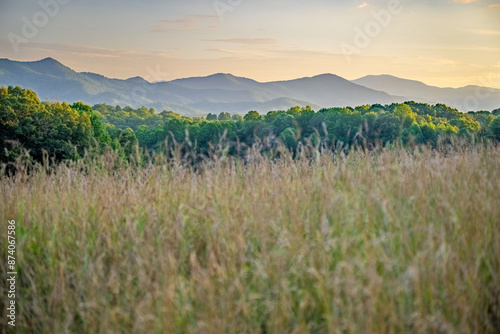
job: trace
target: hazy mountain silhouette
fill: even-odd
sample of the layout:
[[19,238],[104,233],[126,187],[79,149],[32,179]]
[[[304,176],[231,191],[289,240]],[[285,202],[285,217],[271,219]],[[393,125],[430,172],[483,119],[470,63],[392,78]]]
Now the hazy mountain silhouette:
[[[458,89],[431,87],[417,81],[406,80],[388,76],[370,76],[351,81],[332,74],[326,74],[292,80],[261,83],[254,80],[221,73],[208,76],[179,79],[171,81],[151,83],[138,76],[124,80],[108,78],[99,74],[85,72],[79,73],[51,58],[47,58],[39,61],[23,62],[0,59],[0,85],[10,85],[33,89],[42,100],[56,100],[69,102],[80,101],[91,105],[105,103],[113,105],[130,106],[136,108],[141,106],[152,107],[160,111],[165,109],[192,116],[215,112],[245,113],[252,109],[264,113],[271,110],[284,110],[296,105],[303,106],[310,105],[315,111],[323,107],[350,106],[379,103],[386,104],[408,100],[437,103],[445,103],[463,110],[458,103],[478,88],[470,86]],[[500,90],[492,90],[491,97],[480,101],[479,109],[491,110],[500,107]]]
[[370,75],[352,81],[368,88],[381,90],[391,95],[404,96],[408,100],[412,100],[420,102],[425,102],[434,104],[439,103],[443,103],[455,108],[463,112],[469,111],[486,110],[490,111],[500,107],[500,90],[491,88],[476,86],[468,86],[460,88],[443,88],[430,86],[418,81],[403,79],[388,75],[377,75],[379,76]]
[[99,103],[137,107],[143,106],[155,108],[159,111],[167,109],[190,115],[203,114],[209,112],[218,112],[245,113],[252,109],[261,112],[279,109],[287,109],[295,105],[304,106],[309,105],[315,109],[337,106],[354,106],[367,103],[389,103],[399,100],[385,93],[362,87],[337,76],[328,74],[314,77],[285,81],[262,83],[249,79],[221,73],[208,76],[179,79],[171,81],[151,83],[137,76],[126,80],[112,79],[93,73],[79,73],[51,58],[47,58],[39,61],[29,62],[22,62],[0,59],[0,85],[17,85],[35,90],[41,99],[56,100],[71,102],[80,101],[93,105]]
[[400,99],[383,92],[358,85],[338,76],[331,74],[324,74],[316,76],[286,81],[271,82],[264,85],[287,96],[291,96],[298,99],[312,101],[316,104],[326,107],[347,106],[356,106],[366,104],[373,104],[375,103],[386,104],[394,102]]

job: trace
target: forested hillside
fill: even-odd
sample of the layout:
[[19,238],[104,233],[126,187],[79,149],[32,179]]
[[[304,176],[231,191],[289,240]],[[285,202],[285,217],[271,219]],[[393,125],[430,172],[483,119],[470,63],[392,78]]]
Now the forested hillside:
[[200,157],[210,154],[214,149],[227,150],[228,154],[244,155],[248,148],[255,147],[262,151],[274,150],[281,143],[294,154],[303,144],[328,149],[349,149],[353,147],[371,148],[396,144],[407,145],[428,145],[433,147],[439,143],[452,143],[457,140],[475,142],[485,140],[500,141],[500,110],[472,112],[464,114],[443,104],[432,105],[414,102],[385,105],[367,105],[355,107],[322,109],[316,112],[310,108],[295,107],[288,110],[270,111],[264,115],[252,110],[243,116],[226,113],[209,114],[205,117],[185,117],[171,111],[157,113],[154,109],[122,107],[99,104],[92,107],[79,102],[72,104],[53,102],[41,102],[34,92],[17,87],[1,87],[0,92],[0,125],[2,129],[0,136],[0,161],[5,162],[14,161],[25,148],[32,158],[39,161],[43,159],[44,150],[54,160],[76,159],[83,156],[86,151],[112,149],[118,151],[123,158],[139,153],[138,147],[150,154],[160,150],[165,152],[165,145],[178,148],[180,153]]

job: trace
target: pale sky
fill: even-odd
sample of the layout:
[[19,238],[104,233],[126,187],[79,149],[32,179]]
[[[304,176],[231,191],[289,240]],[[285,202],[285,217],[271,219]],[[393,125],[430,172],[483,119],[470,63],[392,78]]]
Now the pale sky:
[[301,0],[85,0],[0,0],[0,58],[28,61],[51,57],[78,71],[94,72],[110,77],[123,79],[139,75],[150,81],[169,80],[193,76],[204,76],[216,73],[229,73],[262,81],[285,80],[331,72],[350,80],[371,74],[389,74],[443,87],[458,87],[472,84],[500,88],[500,0]]

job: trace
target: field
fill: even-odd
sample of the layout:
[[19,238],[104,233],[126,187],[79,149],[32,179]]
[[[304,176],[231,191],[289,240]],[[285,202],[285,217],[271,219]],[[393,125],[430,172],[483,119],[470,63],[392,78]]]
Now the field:
[[[146,167],[114,166],[114,157],[109,155],[90,163],[60,164],[48,173],[43,170],[0,178],[0,216],[3,227],[11,218],[16,220],[18,287],[16,330],[22,333],[499,333],[500,326],[500,148],[480,146],[454,149],[450,151],[423,149],[414,151],[395,149],[320,155],[313,159],[292,159],[286,156],[276,161],[257,156],[245,163],[225,157],[214,158],[195,170],[180,163],[157,163]],[[2,241],[1,256],[6,257],[6,244]],[[1,265],[1,275],[5,278],[6,266]],[[2,329],[7,318],[2,314]]]

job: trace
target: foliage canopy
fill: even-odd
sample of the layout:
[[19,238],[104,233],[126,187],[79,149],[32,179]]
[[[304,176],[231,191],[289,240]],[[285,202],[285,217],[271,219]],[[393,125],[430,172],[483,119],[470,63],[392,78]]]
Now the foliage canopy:
[[302,145],[311,143],[319,147],[349,149],[353,147],[371,148],[396,144],[407,145],[427,145],[434,147],[439,142],[453,142],[453,138],[460,138],[469,141],[487,140],[500,141],[500,116],[498,110],[462,113],[443,104],[432,105],[411,101],[383,106],[379,104],[352,107],[320,109],[317,113],[309,107],[294,107],[287,110],[270,111],[262,116],[256,111],[250,111],[245,115],[232,115],[226,112],[193,118],[185,117],[171,111],[157,113],[154,109],[122,107],[99,104],[92,107],[79,102],[72,104],[53,102],[41,102],[33,91],[11,86],[0,88],[0,123],[2,130],[0,136],[0,161],[7,162],[15,160],[25,148],[32,158],[39,161],[43,159],[44,152],[57,161],[82,157],[86,150],[95,149],[102,151],[109,148],[119,151],[122,157],[126,158],[137,153],[137,147],[144,148],[150,153],[180,145],[184,154],[188,151],[196,156],[207,155],[214,148],[227,148],[228,154],[245,154],[245,151],[257,144],[261,150],[271,150],[281,143],[293,153]]

